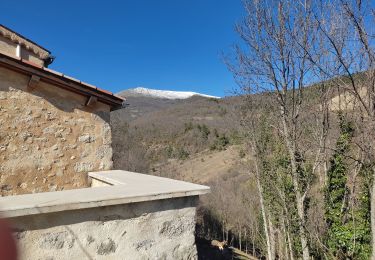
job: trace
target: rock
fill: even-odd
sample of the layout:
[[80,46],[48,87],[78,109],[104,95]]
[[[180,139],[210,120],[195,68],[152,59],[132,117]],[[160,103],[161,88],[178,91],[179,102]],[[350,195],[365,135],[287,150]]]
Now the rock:
[[102,159],[106,157],[109,157],[110,154],[112,154],[112,150],[111,146],[107,145],[103,145],[99,147],[98,148],[96,152],[96,156],[98,159]]
[[58,169],[56,172],[56,176],[60,177],[63,176],[63,171],[64,173],[63,169]]
[[51,192],[56,191],[58,186],[56,185],[51,184],[50,186],[49,184],[49,191]]
[[111,170],[113,167],[113,161],[109,161],[105,162],[101,161],[99,165],[99,170]]
[[81,135],[78,139],[78,141],[85,143],[90,143],[95,141],[95,137],[93,136],[88,135],[90,134],[84,134],[86,135]]
[[74,242],[74,238],[71,237],[68,232],[58,232],[56,233],[47,233],[42,235],[41,239],[39,244],[40,248],[47,249],[62,249],[66,244],[69,249],[73,246]]
[[93,163],[89,162],[77,162],[74,166],[74,170],[77,172],[88,172],[93,170]]
[[104,124],[103,128],[102,126],[102,130],[103,144],[106,145],[111,145],[112,141],[111,130],[111,128],[109,124]]
[[12,186],[10,185],[1,185],[0,188],[1,191],[11,191],[12,190]]
[[140,250],[144,249],[142,250],[147,250],[151,248],[155,242],[154,240],[146,239],[148,240],[144,240],[137,243],[133,244],[138,252]]
[[171,221],[167,221],[165,222],[164,222],[160,231],[160,234],[168,237],[171,238],[179,236],[184,232],[185,228],[185,226],[180,224],[183,222],[180,222],[174,223]]
[[43,129],[43,134],[54,134],[56,132],[56,128],[53,126],[49,126]]
[[26,132],[24,132],[20,134],[20,138],[24,141],[26,141],[28,138],[33,136],[32,133]]
[[107,238],[107,240],[101,243],[97,250],[97,254],[100,255],[107,255],[115,252],[117,248],[117,246],[114,241],[110,238]]
[[94,241],[95,243],[95,239],[90,235],[88,235],[86,239],[86,245],[89,245],[93,243]]

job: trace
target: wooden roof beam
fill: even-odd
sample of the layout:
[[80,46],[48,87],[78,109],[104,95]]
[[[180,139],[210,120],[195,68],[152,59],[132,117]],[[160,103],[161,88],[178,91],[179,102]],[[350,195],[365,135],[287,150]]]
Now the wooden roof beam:
[[35,89],[39,83],[40,81],[40,77],[35,75],[32,75],[28,83],[28,88],[30,91]]

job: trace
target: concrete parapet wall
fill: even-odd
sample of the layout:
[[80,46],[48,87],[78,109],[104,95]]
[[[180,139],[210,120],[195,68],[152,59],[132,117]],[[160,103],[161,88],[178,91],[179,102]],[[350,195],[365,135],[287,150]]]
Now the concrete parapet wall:
[[42,259],[151,259],[196,259],[196,251],[194,234],[195,228],[195,208],[199,196],[192,196],[127,204],[77,210],[22,216],[9,219],[16,229],[16,236],[21,254],[21,260]]
[[119,170],[95,172],[89,172],[93,188],[88,188],[42,193],[0,197],[0,215],[9,219],[13,226],[21,255],[21,260],[46,259],[52,260],[67,259],[197,259],[197,253],[195,242],[195,218],[198,196],[209,192],[209,187],[160,177]]

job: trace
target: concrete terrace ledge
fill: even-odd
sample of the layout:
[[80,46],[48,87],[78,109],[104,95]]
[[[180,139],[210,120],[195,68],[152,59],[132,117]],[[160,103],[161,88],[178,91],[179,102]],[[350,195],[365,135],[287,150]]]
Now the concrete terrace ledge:
[[115,170],[117,171],[92,172],[88,174],[91,181],[91,188],[11,196],[0,198],[0,217],[7,217],[12,226],[20,255],[19,260],[32,260],[49,259],[58,260],[73,259],[118,260],[118,259],[133,260],[155,259],[172,260],[179,259],[194,260],[198,258],[195,242],[196,208],[199,200],[199,196],[209,192],[209,187],[165,178],[131,172]]
[[0,197],[0,216],[8,218],[65,211],[76,210],[134,203],[193,196],[205,194],[209,192],[210,188],[206,186],[154,176],[143,174],[119,170],[111,170],[113,171],[93,172],[89,172],[89,177],[92,178],[92,187],[72,190],[40,193]]

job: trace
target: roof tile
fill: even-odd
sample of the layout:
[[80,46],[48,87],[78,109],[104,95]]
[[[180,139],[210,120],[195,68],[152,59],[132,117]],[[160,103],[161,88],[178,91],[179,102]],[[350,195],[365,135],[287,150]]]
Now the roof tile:
[[62,77],[63,75],[64,74],[57,71],[44,67],[43,66],[43,70],[44,70],[58,76]]
[[97,87],[97,91],[98,90],[107,94],[112,95],[114,94],[111,92]]
[[63,77],[70,80],[74,81],[78,83],[81,83],[81,81],[77,79],[64,74],[63,73]]
[[81,85],[82,84],[90,88],[98,90],[96,89],[99,89],[95,86],[91,84],[84,82],[81,81]]

